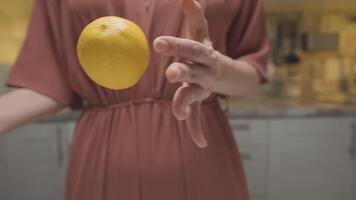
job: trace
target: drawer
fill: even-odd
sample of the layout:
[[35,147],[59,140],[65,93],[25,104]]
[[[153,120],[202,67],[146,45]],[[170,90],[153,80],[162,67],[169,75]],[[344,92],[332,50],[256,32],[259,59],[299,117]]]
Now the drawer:
[[259,147],[263,147],[267,146],[267,121],[265,120],[249,120],[231,119],[230,122],[231,127],[232,127],[235,139],[238,144],[240,148],[248,148]]
[[267,172],[266,174],[267,166],[267,153],[265,148],[242,148],[240,151],[244,166],[248,183],[248,187],[253,200],[253,197],[259,198],[259,199],[267,196],[266,192],[267,186]]

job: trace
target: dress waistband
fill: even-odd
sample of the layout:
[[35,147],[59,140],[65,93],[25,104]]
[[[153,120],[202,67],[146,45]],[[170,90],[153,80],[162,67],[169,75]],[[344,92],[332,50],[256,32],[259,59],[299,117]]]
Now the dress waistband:
[[[118,109],[125,107],[136,105],[145,104],[155,103],[162,104],[171,104],[172,102],[172,100],[165,99],[151,98],[141,98],[143,99],[138,99],[122,102],[117,103],[109,105],[102,105],[104,106],[98,105],[93,105],[89,104],[84,107],[84,110],[97,111],[102,111]],[[218,103],[217,99],[211,99],[213,100],[203,101],[201,105],[218,105]]]

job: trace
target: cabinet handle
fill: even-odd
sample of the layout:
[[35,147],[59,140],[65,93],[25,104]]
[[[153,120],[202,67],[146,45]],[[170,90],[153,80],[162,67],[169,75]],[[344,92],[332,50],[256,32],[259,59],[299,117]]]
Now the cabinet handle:
[[243,123],[239,124],[233,124],[232,126],[234,130],[239,131],[250,131],[251,129],[251,128],[250,124],[246,123]]
[[63,163],[64,159],[63,143],[62,138],[62,129],[59,127],[57,127],[56,131],[56,135],[57,151],[57,157],[58,167],[61,167]]
[[351,126],[351,143],[350,154],[352,159],[355,160],[356,160],[356,122],[353,122]]

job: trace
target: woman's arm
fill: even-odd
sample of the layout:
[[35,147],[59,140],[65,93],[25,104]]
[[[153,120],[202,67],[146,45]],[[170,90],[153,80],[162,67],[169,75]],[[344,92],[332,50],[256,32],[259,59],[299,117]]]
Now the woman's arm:
[[64,106],[60,105],[56,102],[48,97],[31,90],[25,89],[15,89],[15,90],[0,96],[0,134],[7,132],[15,128],[30,122],[35,121],[55,113],[64,108]]

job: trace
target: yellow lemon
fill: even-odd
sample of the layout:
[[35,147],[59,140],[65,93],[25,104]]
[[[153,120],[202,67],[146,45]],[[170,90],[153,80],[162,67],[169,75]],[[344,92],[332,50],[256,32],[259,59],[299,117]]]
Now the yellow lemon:
[[97,19],[86,26],[80,35],[77,45],[77,52],[79,61],[84,71],[88,77],[98,84],[104,87],[115,90],[126,89],[133,86],[141,79],[149,64],[149,49],[147,40],[145,34],[139,26],[132,22],[123,18],[112,16],[108,16]]

